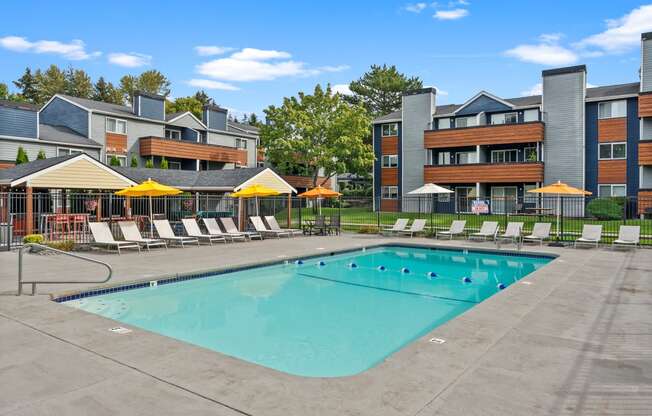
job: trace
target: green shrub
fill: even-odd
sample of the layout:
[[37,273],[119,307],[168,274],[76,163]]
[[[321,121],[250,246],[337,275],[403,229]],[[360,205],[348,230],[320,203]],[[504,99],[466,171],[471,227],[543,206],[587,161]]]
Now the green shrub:
[[68,252],[73,250],[75,246],[75,242],[72,240],[60,240],[58,241],[47,241],[46,240],[45,245],[52,248]]
[[17,154],[15,162],[16,166],[17,165],[30,162],[27,154],[22,146],[19,146],[18,151],[17,149]]
[[162,157],[160,164],[160,169],[168,169],[169,166],[168,163],[167,159],[164,157]]
[[600,220],[615,220],[623,218],[623,204],[624,200],[620,198],[597,198],[589,202],[586,208],[587,212],[590,216]]
[[154,168],[154,163],[152,159],[148,159],[145,164],[145,168]]
[[44,150],[40,149],[37,155],[37,160],[42,160],[46,159],[46,155],[44,151]]
[[130,167],[135,168],[139,167],[138,166],[138,160],[136,156],[137,155],[132,155],[130,166]]
[[39,234],[31,234],[24,236],[23,241],[24,244],[34,243],[39,244],[43,244],[44,240],[45,242],[45,238],[43,235]]
[[362,225],[358,230],[358,233],[361,234],[374,234],[378,233],[378,228],[375,226]]

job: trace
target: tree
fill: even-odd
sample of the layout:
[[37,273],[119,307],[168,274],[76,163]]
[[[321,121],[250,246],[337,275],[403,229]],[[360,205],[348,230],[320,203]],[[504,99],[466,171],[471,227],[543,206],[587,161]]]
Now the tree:
[[112,155],[110,159],[109,164],[111,166],[117,166],[117,167],[121,166],[120,162],[116,155]]
[[380,65],[372,65],[370,70],[359,79],[350,83],[349,87],[354,95],[344,97],[348,102],[353,103],[362,104],[372,116],[379,116],[399,110],[401,106],[402,95],[405,91],[422,88],[424,83],[417,77],[408,77],[397,70],[395,66]]
[[166,97],[170,94],[170,81],[160,72],[156,70],[149,70],[142,73],[138,76],[128,75],[123,76],[120,80],[120,88],[126,101],[132,102],[135,91],[141,91],[153,94],[162,95]]
[[167,100],[166,105],[166,113],[170,114],[171,113],[190,111],[194,115],[201,120],[202,116],[202,110],[203,105],[196,97],[192,96],[186,97],[180,97],[172,101]]
[[145,164],[145,168],[154,168],[153,158],[152,160],[151,157],[149,160],[148,158]]
[[0,83],[0,99],[6,100],[9,96],[9,92],[7,84],[3,83]]
[[37,160],[42,160],[46,159],[46,155],[43,149],[40,149],[37,155]]
[[249,124],[256,127],[260,127],[261,123],[256,114],[255,113],[251,113],[251,114],[249,117]]
[[18,149],[15,163],[17,165],[30,162],[27,154],[21,145]]
[[213,105],[216,103],[215,102],[212,98],[208,96],[204,90],[200,90],[195,93],[194,98],[201,102],[203,107],[203,105]]
[[168,162],[166,158],[162,156],[159,168],[162,169],[168,169]]
[[91,98],[94,100],[110,103],[122,105],[124,104],[124,100],[122,92],[117,88],[110,82],[106,82],[103,76],[101,76],[94,85],[92,94]]
[[27,67],[24,72],[22,76],[17,80],[13,82],[16,87],[20,90],[20,94],[26,101],[33,102],[37,102],[37,90],[36,86],[37,82],[29,67]]
[[93,84],[89,75],[85,71],[69,67],[65,72],[66,85],[65,89],[65,93],[74,97],[87,98],[91,98],[93,91]]
[[[312,96],[299,91],[298,97],[285,98],[281,107],[270,106],[264,111],[269,123],[262,126],[260,131],[261,147],[265,148],[266,155],[271,163],[283,170],[303,171],[311,176],[313,186],[321,185],[336,174],[347,173],[367,175],[373,166],[374,156],[372,147],[363,141],[369,133],[370,118],[363,106],[347,104],[339,94],[333,94],[330,85],[324,90],[317,84]],[[317,182],[321,170],[326,178],[321,182]]]
[[137,159],[136,155],[132,155],[131,161],[130,163],[130,167],[133,168],[137,168],[138,166],[138,157]]
[[40,69],[36,71],[35,75],[36,83],[36,95],[35,104],[42,104],[49,100],[54,95],[58,93],[66,93],[68,84],[65,72],[63,71],[53,64],[46,71],[42,72]]

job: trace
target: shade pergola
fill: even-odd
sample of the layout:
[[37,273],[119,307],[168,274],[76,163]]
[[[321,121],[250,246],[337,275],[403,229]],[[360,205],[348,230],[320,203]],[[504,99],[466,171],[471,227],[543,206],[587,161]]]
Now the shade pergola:
[[528,193],[549,194],[557,195],[556,224],[556,228],[557,240],[559,240],[560,234],[560,220],[561,200],[562,196],[585,196],[592,195],[592,193],[588,191],[573,187],[559,181],[556,183],[527,191]]
[[143,197],[145,196],[149,198],[149,209],[150,231],[151,236],[153,233],[153,220],[152,197],[172,195],[177,195],[183,192],[178,189],[158,183],[150,178],[142,183],[141,184],[129,187],[116,192],[114,195],[134,197]]

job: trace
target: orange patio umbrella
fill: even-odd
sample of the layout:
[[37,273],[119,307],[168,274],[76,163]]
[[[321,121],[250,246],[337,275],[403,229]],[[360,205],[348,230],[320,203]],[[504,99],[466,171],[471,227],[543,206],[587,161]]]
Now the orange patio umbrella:
[[321,186],[318,186],[314,188],[303,193],[297,196],[301,198],[313,199],[317,199],[319,204],[319,213],[321,216],[321,199],[328,198],[336,198],[342,195],[341,193],[332,190]]
[[561,199],[562,195],[583,196],[592,195],[592,193],[581,189],[575,188],[560,181],[540,188],[533,189],[526,192],[532,193],[549,194],[557,194],[557,220],[556,229],[557,237],[559,240],[560,226],[560,219]]

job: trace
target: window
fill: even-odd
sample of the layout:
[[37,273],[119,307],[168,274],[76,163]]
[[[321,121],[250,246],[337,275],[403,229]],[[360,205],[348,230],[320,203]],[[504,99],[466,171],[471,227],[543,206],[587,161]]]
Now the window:
[[537,186],[533,184],[524,184],[523,202],[526,203],[532,204],[536,203],[538,198],[537,194],[529,192],[528,191],[532,190],[537,188]]
[[126,166],[127,162],[127,156],[123,155],[106,154],[106,164],[109,165],[111,164],[111,161],[114,155],[116,157],[120,164],[118,165],[123,167]]
[[467,127],[476,126],[477,124],[477,117],[473,116],[469,117],[460,117],[455,119],[455,127],[459,128],[460,127]]
[[518,157],[518,151],[515,149],[509,149],[507,150],[495,150],[491,151],[491,163],[501,163],[516,162]]
[[451,153],[449,152],[439,152],[438,155],[438,165],[447,165],[451,164]]
[[491,117],[491,124],[514,124],[518,123],[518,115],[515,111],[510,113],[492,114]]
[[539,110],[537,109],[530,109],[524,111],[524,122],[528,122],[539,121]]
[[603,102],[599,103],[599,119],[615,118],[620,117],[626,117],[626,100],[615,101]]
[[467,164],[476,163],[476,153],[474,152],[457,152],[455,155],[455,163],[458,164]]
[[57,156],[63,156],[80,153],[83,153],[84,151],[80,149],[69,148],[65,148],[59,147],[57,150]]
[[236,138],[235,141],[235,147],[239,149],[247,149],[247,140],[245,139]]
[[451,127],[451,123],[449,118],[441,118],[439,119],[438,120],[438,129],[448,129]]
[[391,123],[387,124],[382,124],[382,136],[394,136],[398,135],[398,123]]
[[524,161],[529,162],[536,162],[538,159],[537,152],[537,148],[535,147],[525,147],[524,150]]
[[619,142],[617,143],[601,143],[599,146],[599,160],[620,159],[626,159],[626,143]]
[[385,168],[394,168],[398,166],[398,155],[383,155],[382,158],[382,167]]
[[181,140],[181,131],[177,130],[167,129],[165,129],[165,138],[170,139],[177,140]]
[[598,196],[603,197],[622,197],[626,196],[626,185],[622,184],[600,184],[598,187]]
[[124,120],[106,117],[106,132],[121,134],[127,134],[127,122]]
[[381,189],[381,198],[384,199],[398,199],[398,187],[396,186],[382,186]]
[[[444,202],[442,203],[450,202],[450,193],[441,193],[436,195],[439,202]],[[445,187],[443,188],[450,189],[450,187],[446,186],[442,186]]]
[[179,162],[168,161],[168,169],[177,170],[181,170],[181,163]]

